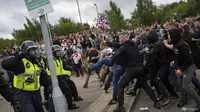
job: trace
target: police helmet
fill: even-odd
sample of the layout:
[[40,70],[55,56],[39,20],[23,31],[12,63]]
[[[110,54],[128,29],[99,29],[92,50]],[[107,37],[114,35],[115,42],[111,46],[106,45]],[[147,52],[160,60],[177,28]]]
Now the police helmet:
[[26,41],[24,41],[21,45],[21,49],[22,53],[23,51],[27,51],[31,48],[37,48],[38,47],[35,42],[28,40]]
[[52,49],[53,52],[58,51],[62,51],[62,47],[58,45],[54,45],[53,44]]
[[[62,55],[62,47],[58,45],[53,45],[52,48],[53,56],[57,57],[62,57],[63,53]],[[56,52],[57,51],[61,52],[60,53],[60,56],[57,55]]]

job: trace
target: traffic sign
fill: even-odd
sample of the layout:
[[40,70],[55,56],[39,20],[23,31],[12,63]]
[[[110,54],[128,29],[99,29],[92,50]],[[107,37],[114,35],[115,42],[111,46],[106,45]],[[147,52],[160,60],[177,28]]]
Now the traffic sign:
[[41,16],[47,13],[49,13],[53,11],[53,8],[49,0],[25,0],[25,3],[27,8],[29,12],[30,17],[33,19],[37,17]]

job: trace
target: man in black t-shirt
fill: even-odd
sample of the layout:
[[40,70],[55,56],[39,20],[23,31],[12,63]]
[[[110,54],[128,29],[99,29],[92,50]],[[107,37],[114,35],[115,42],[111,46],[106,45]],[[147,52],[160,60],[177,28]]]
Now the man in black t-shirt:
[[[98,60],[100,56],[98,51],[93,48],[90,48],[88,51],[88,53],[87,57],[88,55],[88,59],[89,67],[91,64],[95,64]],[[87,75],[85,83],[83,88],[88,88],[88,84],[91,73],[90,69],[89,72]],[[97,74],[100,79],[100,76],[98,74],[97,72]]]
[[99,58],[99,52],[93,48],[90,48],[90,50],[88,54],[88,58],[90,64],[91,62],[93,64],[97,62]]

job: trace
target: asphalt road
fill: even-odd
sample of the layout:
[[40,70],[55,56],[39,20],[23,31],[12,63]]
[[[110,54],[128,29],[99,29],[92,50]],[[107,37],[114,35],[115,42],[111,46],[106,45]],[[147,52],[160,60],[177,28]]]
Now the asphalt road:
[[[153,107],[153,103],[147,94],[142,90],[141,89],[139,96],[138,95],[134,103],[133,107],[132,112],[143,112],[139,110],[141,109],[139,108],[143,108],[148,107],[149,111],[147,112],[181,112],[182,108],[177,108],[177,105],[176,107],[178,100],[171,100],[171,103],[170,104],[166,106],[161,108],[162,109],[156,109]],[[189,100],[187,105],[185,105],[185,107],[190,108],[194,108],[196,104],[195,103],[193,100]]]

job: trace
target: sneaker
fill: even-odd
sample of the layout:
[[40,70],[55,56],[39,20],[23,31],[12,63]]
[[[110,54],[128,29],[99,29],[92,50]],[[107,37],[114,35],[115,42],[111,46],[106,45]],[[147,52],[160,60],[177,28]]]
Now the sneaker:
[[165,98],[161,95],[159,95],[157,99],[157,101],[160,101],[164,99]]
[[83,88],[88,88],[88,85],[84,85]]
[[179,101],[177,105],[178,108],[180,108],[187,104],[187,101],[184,99],[183,99]]
[[115,100],[111,99],[109,103],[108,104],[108,105],[112,105],[117,103],[117,100]]
[[114,112],[126,112],[126,110],[123,106],[121,107],[117,107],[117,108],[112,111]]
[[136,92],[134,90],[130,90],[126,92],[126,95],[129,95],[136,96]]
[[104,90],[105,94],[109,93],[109,91],[108,90]]
[[83,97],[82,99],[79,95],[77,98],[74,98],[74,101],[83,101]]
[[161,106],[159,102],[154,102],[153,106],[155,107],[153,108],[160,109],[161,107]]
[[78,109],[80,107],[75,105],[77,104],[71,104],[73,105],[69,106],[68,107],[69,110]]
[[170,103],[170,99],[169,98],[165,98],[162,102],[162,104],[160,105],[164,106],[168,105]]

